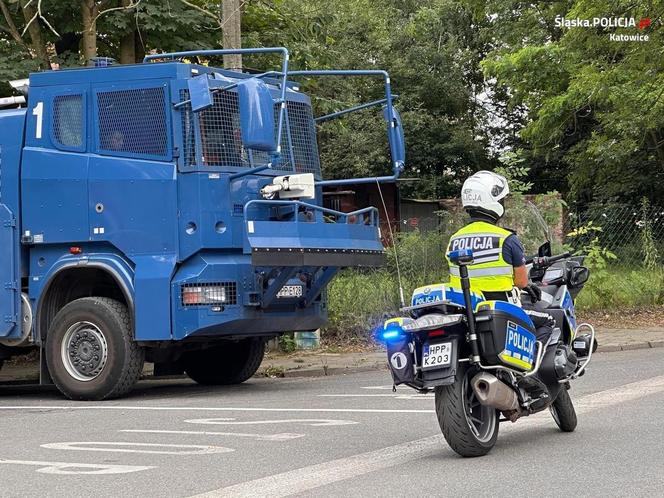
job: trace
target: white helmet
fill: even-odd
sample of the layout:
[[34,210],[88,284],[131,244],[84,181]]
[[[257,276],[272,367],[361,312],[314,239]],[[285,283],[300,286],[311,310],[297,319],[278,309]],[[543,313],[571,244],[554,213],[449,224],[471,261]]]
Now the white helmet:
[[472,210],[488,215],[497,220],[504,214],[504,208],[500,201],[509,194],[509,187],[506,178],[498,174],[488,171],[479,171],[467,179],[464,183],[462,189],[462,205],[467,211]]

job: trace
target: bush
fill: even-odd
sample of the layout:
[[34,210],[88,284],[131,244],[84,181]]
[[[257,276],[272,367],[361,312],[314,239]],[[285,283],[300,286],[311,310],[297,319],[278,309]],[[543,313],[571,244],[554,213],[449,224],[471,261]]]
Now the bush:
[[293,333],[288,333],[280,336],[279,339],[279,347],[282,352],[286,353],[290,353],[294,352],[297,348],[297,344],[294,338]]
[[651,270],[614,267],[595,272],[591,271],[590,279],[578,297],[576,305],[579,309],[590,311],[625,308],[633,308],[643,306],[664,305],[664,267]]
[[355,337],[368,337],[373,329],[380,323],[384,314],[395,313],[399,306],[397,277],[386,271],[381,271],[366,273],[350,270],[346,270],[335,279],[328,289],[329,324],[325,329],[325,333],[328,337],[331,335],[339,339],[349,339]]

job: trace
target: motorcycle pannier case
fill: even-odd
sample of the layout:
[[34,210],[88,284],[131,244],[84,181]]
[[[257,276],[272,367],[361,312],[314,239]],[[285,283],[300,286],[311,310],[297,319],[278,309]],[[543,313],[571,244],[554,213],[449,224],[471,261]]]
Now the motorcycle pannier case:
[[530,318],[520,307],[504,301],[485,301],[477,305],[476,320],[476,328],[479,342],[482,361],[489,365],[502,365],[524,371],[531,370],[534,366],[536,354],[536,339],[534,326]]

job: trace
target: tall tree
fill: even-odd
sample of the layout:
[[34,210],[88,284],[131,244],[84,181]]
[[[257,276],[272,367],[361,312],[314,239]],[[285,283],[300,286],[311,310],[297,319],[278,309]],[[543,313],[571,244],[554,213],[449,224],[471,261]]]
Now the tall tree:
[[[656,200],[664,195],[664,56],[662,49],[664,38],[661,28],[664,7],[661,2],[645,0],[631,1],[586,0],[524,3],[510,0],[494,0],[482,4],[482,14],[492,34],[492,52],[484,64],[487,76],[494,79],[508,97],[509,105],[526,108],[526,119],[521,133],[522,149],[540,174],[550,170],[567,179],[571,190],[569,199],[584,205],[591,202],[634,201],[644,195]],[[597,18],[634,18],[636,25],[620,27],[611,26],[567,27],[561,19],[592,19]],[[623,37],[640,37],[641,41],[621,41]]]

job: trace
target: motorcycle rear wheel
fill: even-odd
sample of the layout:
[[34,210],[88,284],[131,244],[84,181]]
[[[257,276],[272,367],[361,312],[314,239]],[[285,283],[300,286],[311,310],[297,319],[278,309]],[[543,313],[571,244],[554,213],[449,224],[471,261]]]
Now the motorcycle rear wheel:
[[563,386],[555,400],[550,406],[550,410],[553,417],[560,430],[564,432],[573,432],[577,425],[577,418],[571,398],[568,391],[568,386]]
[[459,367],[455,383],[447,386],[440,386],[435,389],[435,402],[436,412],[440,428],[448,444],[455,452],[464,457],[474,457],[486,455],[494,446],[498,437],[499,419],[497,410],[491,407],[480,404],[475,395],[470,383],[477,370],[464,365]]

